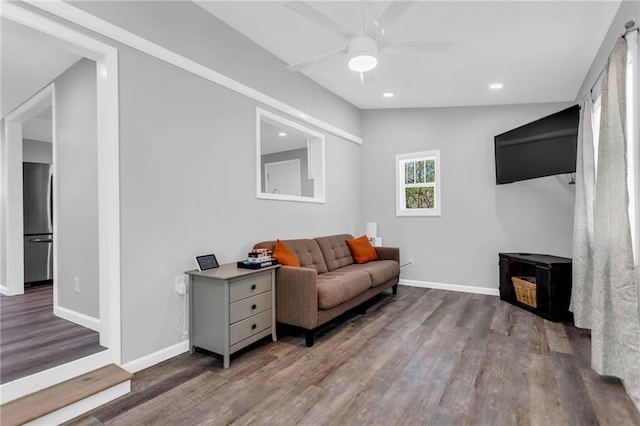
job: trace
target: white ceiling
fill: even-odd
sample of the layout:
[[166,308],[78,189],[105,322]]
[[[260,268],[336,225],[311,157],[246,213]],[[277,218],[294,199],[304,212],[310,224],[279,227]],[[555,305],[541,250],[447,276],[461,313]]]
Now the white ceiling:
[[61,48],[61,41],[5,18],[0,18],[0,53],[0,87],[2,88],[0,100],[0,117],[4,117],[52,81],[81,58]]
[[[365,75],[365,84],[361,85],[359,75],[348,69],[346,54],[302,71],[314,81],[360,108],[432,107],[573,101],[620,4],[619,0],[595,1],[418,1],[399,21],[388,27],[383,41],[426,41],[453,42],[451,49],[441,53],[417,53],[397,52],[380,54],[378,67]],[[347,40],[287,8],[284,1],[195,1],[203,8],[289,64],[298,63],[345,46]],[[309,3],[355,32],[360,29],[361,1],[314,1]],[[371,6],[374,16],[379,16],[391,2],[375,1]],[[498,91],[489,89],[488,84],[501,81],[505,87]],[[381,96],[386,90],[396,95],[390,99]],[[371,16],[365,16],[365,22],[372,22]]]
[[[261,155],[265,155],[275,153],[307,148],[307,142],[308,136],[285,125],[267,122],[264,117],[260,124],[261,130]],[[283,130],[287,134],[284,136],[278,136]]]

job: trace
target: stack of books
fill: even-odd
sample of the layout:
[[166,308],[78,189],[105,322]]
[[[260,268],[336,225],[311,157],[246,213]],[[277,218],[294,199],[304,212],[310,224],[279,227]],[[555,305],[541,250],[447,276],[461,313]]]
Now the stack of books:
[[249,253],[246,261],[241,261],[237,262],[237,266],[243,268],[254,269],[258,269],[271,266],[278,264],[277,260],[272,257],[272,251],[267,249],[254,249]]

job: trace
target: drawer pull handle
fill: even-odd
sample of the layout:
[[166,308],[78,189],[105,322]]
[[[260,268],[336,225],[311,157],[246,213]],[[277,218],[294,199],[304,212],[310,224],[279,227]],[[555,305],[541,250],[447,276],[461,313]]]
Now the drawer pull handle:
[[256,285],[254,283],[251,287],[251,290],[255,290],[256,289]]
[[252,324],[251,329],[254,330],[256,329],[257,325],[256,324]]
[[255,305],[254,303],[251,308],[253,310],[255,310],[257,307],[256,303]]

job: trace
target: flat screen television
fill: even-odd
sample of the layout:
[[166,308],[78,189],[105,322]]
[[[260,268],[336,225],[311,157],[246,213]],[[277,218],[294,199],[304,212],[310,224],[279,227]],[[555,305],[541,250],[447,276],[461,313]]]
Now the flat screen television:
[[576,171],[576,158],[579,112],[579,106],[575,105],[554,114],[547,116],[494,137],[495,149],[496,184],[504,184],[524,180],[559,174],[572,173]]

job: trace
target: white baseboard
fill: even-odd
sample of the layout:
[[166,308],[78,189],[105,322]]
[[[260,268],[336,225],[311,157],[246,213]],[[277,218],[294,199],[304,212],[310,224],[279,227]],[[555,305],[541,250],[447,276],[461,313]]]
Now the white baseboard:
[[0,385],[0,403],[2,404],[35,392],[52,386],[107,365],[113,362],[111,351],[107,350],[47,370]]
[[41,417],[31,422],[26,423],[26,425],[49,425],[60,424],[72,419],[80,415],[88,412],[117,398],[130,392],[131,387],[130,380],[128,380],[119,384],[72,404]]
[[455,284],[438,283],[432,282],[414,280],[400,279],[399,284],[401,285],[424,288],[428,288],[451,291],[479,294],[495,296],[499,296],[499,290],[494,288],[471,286]]
[[83,314],[73,311],[69,309],[58,306],[54,306],[54,315],[66,320],[73,322],[83,327],[93,330],[93,331],[100,332],[100,320],[96,318]]
[[156,352],[137,359],[124,364],[121,367],[131,373],[135,373],[171,358],[186,352],[189,351],[189,341],[186,340],[179,343]]

